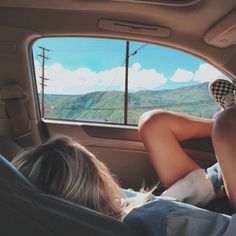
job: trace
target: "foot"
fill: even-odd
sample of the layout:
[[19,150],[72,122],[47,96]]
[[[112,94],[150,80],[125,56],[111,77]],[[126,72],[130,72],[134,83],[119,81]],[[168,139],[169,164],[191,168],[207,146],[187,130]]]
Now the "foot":
[[232,83],[229,81],[221,79],[218,79],[214,81],[209,85],[209,90],[212,96],[221,106],[224,110],[233,107],[236,103],[236,85]]

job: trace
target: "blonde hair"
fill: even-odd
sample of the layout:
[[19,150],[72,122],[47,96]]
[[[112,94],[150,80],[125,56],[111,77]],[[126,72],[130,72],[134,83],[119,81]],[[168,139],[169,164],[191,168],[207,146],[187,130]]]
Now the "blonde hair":
[[37,146],[20,154],[13,159],[12,164],[35,185],[41,190],[54,195],[59,196],[98,211],[115,218],[120,219],[133,208],[143,204],[146,200],[146,198],[136,203],[123,204],[122,202],[123,194],[116,180],[111,174],[106,166],[84,147],[78,143],[75,139],[65,136],[59,136],[51,139],[45,143]]

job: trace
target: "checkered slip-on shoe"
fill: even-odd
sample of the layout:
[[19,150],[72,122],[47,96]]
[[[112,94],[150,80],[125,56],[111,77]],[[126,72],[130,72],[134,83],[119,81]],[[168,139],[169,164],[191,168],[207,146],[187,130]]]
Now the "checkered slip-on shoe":
[[218,79],[209,84],[209,90],[212,96],[221,106],[224,110],[229,108],[235,105],[236,103],[236,85],[226,80],[220,79]]

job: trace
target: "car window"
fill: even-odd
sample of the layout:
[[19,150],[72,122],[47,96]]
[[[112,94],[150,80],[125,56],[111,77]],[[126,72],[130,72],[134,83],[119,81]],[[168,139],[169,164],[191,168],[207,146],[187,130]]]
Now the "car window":
[[226,78],[222,73],[209,64],[189,54],[174,49],[146,43],[111,39],[89,38],[74,38],[45,38],[37,40],[33,46],[33,55],[37,85],[42,117],[48,119],[66,120],[136,125],[141,114],[146,111],[153,109],[164,109],[181,112],[210,119],[219,108],[208,92],[208,86],[209,82],[218,78]]

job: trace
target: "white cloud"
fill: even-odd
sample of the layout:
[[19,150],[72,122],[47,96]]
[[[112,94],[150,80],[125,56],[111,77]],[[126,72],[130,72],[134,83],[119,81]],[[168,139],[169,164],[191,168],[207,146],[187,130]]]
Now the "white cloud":
[[228,78],[224,75],[218,70],[212,66],[206,63],[202,64],[201,64],[198,69],[195,73],[193,79],[195,81],[197,81],[201,83],[205,82],[209,82],[214,80],[218,78],[226,79]]
[[132,90],[139,90],[150,89],[154,89],[158,88],[162,86],[166,83],[167,79],[164,75],[159,73],[154,69],[141,69],[141,65],[138,63],[134,63],[129,70],[129,89]]
[[201,64],[200,63],[199,67],[194,73],[190,71],[180,68],[179,68],[175,71],[173,75],[169,80],[173,82],[179,82],[177,83],[185,82],[196,81],[200,83],[208,82],[213,81],[219,78],[223,79],[227,79],[227,77],[218,70],[209,64],[205,63]]
[[186,82],[192,80],[194,74],[190,71],[179,68],[178,68],[170,79],[171,81],[176,82]]
[[[125,75],[125,67],[120,66],[98,72],[93,71],[88,68],[79,68],[75,70],[67,69],[58,63],[53,63],[55,64],[45,66],[45,76],[50,79],[46,81],[45,92],[53,94],[83,94],[95,91],[104,91],[113,90],[124,91]],[[168,81],[180,83],[183,82],[197,81],[200,83],[212,81],[218,78],[228,79],[224,75],[212,66],[206,63],[200,65],[195,73],[184,69],[179,68],[174,72],[172,77],[168,80],[163,73],[159,73],[154,69],[143,69],[139,63],[134,63],[129,69],[129,91],[133,91],[150,89],[157,89],[165,86]],[[41,66],[38,61],[35,61],[35,66],[38,86],[40,93],[40,84]]]
[[[45,77],[50,78],[46,83],[45,92],[55,94],[77,94],[86,93],[94,91],[120,90],[124,90],[125,67],[116,67],[109,70],[101,71],[97,73],[93,71],[88,68],[80,68],[75,70],[71,70],[64,68],[60,63],[56,63],[45,67]],[[164,85],[167,80],[164,75],[159,73],[154,69],[142,69],[140,64],[136,63],[131,66],[129,70],[129,90],[148,89],[154,89]],[[39,87],[41,69],[39,64],[36,60],[35,66],[38,85]]]

